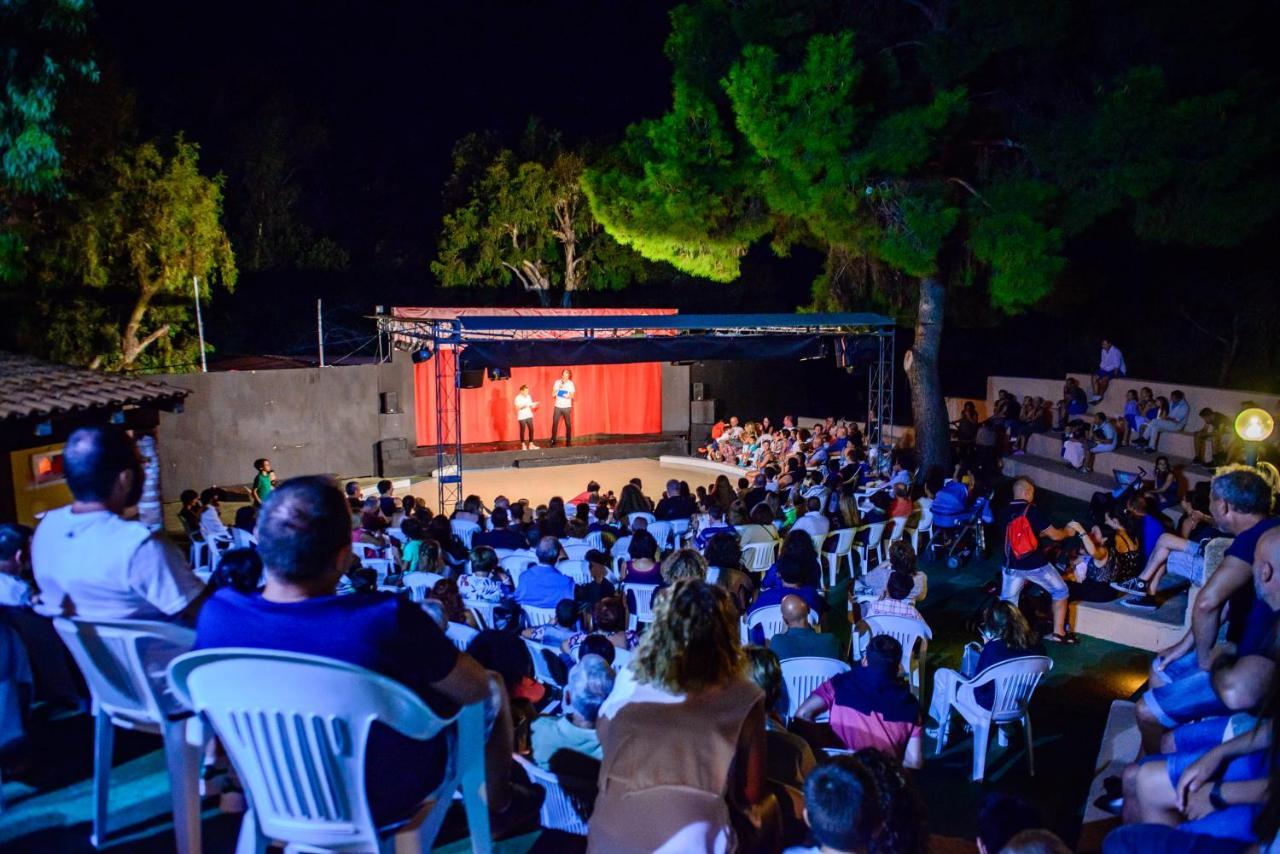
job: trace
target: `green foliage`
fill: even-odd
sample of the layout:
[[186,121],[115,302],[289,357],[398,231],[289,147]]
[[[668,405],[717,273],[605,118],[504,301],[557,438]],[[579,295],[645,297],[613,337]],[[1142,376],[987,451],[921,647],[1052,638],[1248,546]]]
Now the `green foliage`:
[[0,48],[0,209],[0,282],[17,281],[26,271],[27,244],[36,227],[33,205],[42,197],[57,197],[62,191],[62,156],[58,145],[64,131],[55,114],[60,94],[69,75],[96,80],[98,70],[80,43],[92,7],[88,0],[5,0],[0,3],[0,30],[5,36]]
[[641,257],[604,232],[591,214],[582,185],[584,163],[580,155],[563,149],[555,135],[546,133],[534,123],[526,135],[520,153],[496,146],[491,140],[473,134],[459,141],[454,150],[453,174],[446,185],[445,197],[455,205],[443,218],[437,257],[430,267],[441,283],[448,286],[521,284],[546,299],[548,289],[562,286],[567,294],[585,288],[618,288],[644,277],[648,271]]
[[52,312],[47,345],[54,358],[115,369],[190,365],[198,357],[198,344],[194,336],[193,276],[198,277],[202,301],[211,299],[214,281],[229,291],[235,285],[237,273],[233,251],[222,225],[222,176],[206,177],[199,172],[197,146],[178,137],[170,157],[148,142],[112,158],[105,185],[77,200],[69,229],[48,247],[43,277],[47,303]]

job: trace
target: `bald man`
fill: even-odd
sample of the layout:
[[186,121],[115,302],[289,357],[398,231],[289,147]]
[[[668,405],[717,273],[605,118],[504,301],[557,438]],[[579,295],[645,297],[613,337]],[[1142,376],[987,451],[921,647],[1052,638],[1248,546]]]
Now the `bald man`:
[[799,657],[820,657],[838,659],[842,658],[840,642],[832,635],[818,633],[810,623],[811,608],[800,596],[791,594],[783,597],[780,603],[781,613],[787,628],[770,639],[768,645],[780,660]]

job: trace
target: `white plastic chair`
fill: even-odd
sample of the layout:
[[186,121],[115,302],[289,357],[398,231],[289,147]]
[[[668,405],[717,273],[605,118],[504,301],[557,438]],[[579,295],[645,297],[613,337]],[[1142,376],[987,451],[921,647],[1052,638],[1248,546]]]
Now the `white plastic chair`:
[[540,643],[528,638],[521,638],[528,649],[534,666],[534,676],[537,681],[549,686],[556,686],[560,684],[555,678],[546,659],[547,653],[557,657],[560,655],[560,648],[554,645]]
[[657,543],[660,551],[667,551],[671,549],[671,545],[673,530],[671,523],[664,521],[654,521],[649,523],[647,530],[653,536]]
[[819,555],[824,559],[827,564],[829,577],[828,586],[833,588],[836,584],[841,558],[848,562],[850,578],[854,576],[855,572],[852,562],[852,552],[855,529],[847,528],[832,532],[831,536],[835,536],[834,549],[831,553],[819,551]]
[[529,567],[537,563],[537,559],[534,557],[525,553],[517,553],[500,559],[500,567],[509,574],[513,584],[518,584],[520,575]]
[[603,551],[605,550],[604,535],[602,531],[595,531],[587,534],[585,539],[589,551],[592,549]]
[[623,583],[624,601],[626,593],[631,593],[635,601],[635,609],[628,607],[629,613],[629,629],[635,631],[640,623],[652,624],[654,620],[652,605],[652,600],[659,587],[655,584],[631,583]]
[[[1025,656],[992,665],[971,679],[955,683],[947,708],[939,725],[935,753],[940,753],[945,745],[950,726],[951,710],[958,711],[971,727],[974,735],[972,781],[983,781],[991,727],[1021,722],[1025,734],[1029,775],[1034,776],[1033,738],[1029,707],[1029,702],[1041,678],[1053,668],[1053,661],[1045,656]],[[975,688],[993,683],[995,691],[991,710],[984,709],[975,699]]]
[[671,519],[668,523],[671,527],[673,548],[680,548],[689,535],[690,523],[690,519],[685,518],[683,519]]
[[856,534],[851,548],[859,555],[859,570],[863,575],[869,570],[868,559],[870,553],[874,550],[875,554],[879,557],[885,530],[887,523],[883,522],[877,522],[857,527],[856,532],[867,531],[866,541],[859,541]]
[[823,546],[830,533],[819,534],[811,533],[809,535],[814,547],[815,552],[819,555],[823,555]]
[[403,546],[408,542],[408,538],[404,533],[399,524],[389,527],[385,531],[385,535],[389,538],[396,541],[399,545]]
[[776,560],[778,545],[777,541],[754,543],[741,547],[743,566],[750,572],[757,572],[762,573],[768,570]]
[[481,529],[478,523],[467,521],[454,520],[450,523],[454,534],[458,537],[467,549],[471,548],[472,540],[475,534],[480,532]]
[[497,603],[474,599],[463,598],[463,605],[471,612],[476,619],[477,624],[482,628],[492,628],[494,623],[493,614],[494,607]]
[[625,649],[615,646],[614,651],[615,658],[612,665],[615,671],[619,672],[630,664],[634,657],[634,650]]
[[479,634],[479,631],[465,624],[461,623],[450,622],[447,627],[445,634],[459,651],[465,651],[472,639]]
[[608,553],[615,558],[621,558],[625,560],[628,556],[628,552],[632,537],[629,535],[617,538]]
[[[770,638],[786,629],[786,625],[781,613],[781,605],[770,605],[753,609],[744,617],[742,622],[743,630],[742,643],[750,643],[751,631],[757,626],[761,626],[763,635],[763,641],[767,643]],[[820,616],[811,608],[808,619],[811,625],[817,625]]]
[[557,570],[566,575],[574,579],[576,584],[587,584],[591,582],[590,566],[587,561],[580,559],[561,560],[557,565]]
[[585,540],[580,543],[562,543],[562,548],[569,560],[582,560],[586,554],[592,547]]
[[911,536],[913,541],[913,549],[918,556],[920,554],[921,536],[928,535],[931,539],[933,531],[933,517],[931,508],[932,500],[925,498],[919,500],[920,508],[920,515],[915,527],[908,526],[905,530],[906,534]]
[[909,517],[905,516],[901,516],[893,518],[889,536],[882,542],[881,551],[881,560],[887,555],[888,545],[902,539]]
[[412,601],[420,603],[425,600],[426,596],[438,581],[444,580],[444,576],[435,573],[425,572],[410,572],[404,574],[402,581],[405,587],[409,589]]
[[802,703],[821,685],[833,677],[851,669],[849,664],[839,660],[821,657],[795,657],[781,660],[781,667],[786,693],[787,708],[785,712],[785,720],[791,720]]
[[107,844],[110,778],[115,726],[162,735],[173,805],[177,850],[182,854],[198,854],[201,849],[199,796],[200,750],[187,742],[186,729],[189,712],[169,693],[163,670],[171,658],[189,651],[194,642],[194,631],[169,623],[142,621],[94,621],[56,617],[53,625],[76,661],[91,691],[94,720],[94,806],[92,844],[99,848]]
[[[576,798],[565,789],[559,776],[532,763],[518,754],[513,754],[513,758],[525,771],[532,783],[544,789],[545,795],[540,812],[540,824],[543,828],[586,837],[588,831],[588,821],[582,814],[590,812],[593,802],[580,797]],[[594,790],[595,781],[581,781],[578,786],[584,791]]]
[[651,512],[641,511],[637,511],[627,515],[627,523],[629,528],[633,528],[635,519],[644,518],[650,527],[656,521],[656,517]]
[[[925,657],[927,653],[927,641],[932,638],[931,630],[924,622],[907,617],[892,615],[878,615],[865,618],[873,637],[880,635],[889,635],[897,639],[902,646],[902,669],[908,674],[912,691],[917,697],[921,696],[922,672],[925,666]],[[918,643],[922,644],[920,654],[916,655],[915,650]]]
[[535,627],[549,624],[555,622],[556,612],[556,608],[552,607],[540,607],[528,605],[521,605],[521,608],[527,618],[529,627]]
[[[461,788],[473,851],[491,851],[488,811],[485,802],[483,705],[466,705],[455,718],[440,718],[415,694],[397,681],[350,664],[321,657],[272,650],[225,648],[188,653],[175,660],[168,669],[171,684],[212,725],[243,782],[250,804],[241,826],[237,852],[264,851],[270,841],[282,841],[290,851],[377,852],[429,852],[456,791]],[[365,789],[367,739],[375,720],[410,738],[429,739],[457,721],[456,772],[446,778],[410,822],[375,828]]]
[[257,544],[256,536],[252,533],[237,527],[230,528],[231,542],[231,547],[240,549],[247,548],[256,548]]

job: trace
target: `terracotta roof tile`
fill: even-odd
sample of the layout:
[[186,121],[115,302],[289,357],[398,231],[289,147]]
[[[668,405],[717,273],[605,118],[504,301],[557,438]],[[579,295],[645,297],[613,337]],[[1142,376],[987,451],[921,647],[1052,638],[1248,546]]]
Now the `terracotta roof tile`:
[[109,374],[56,364],[31,357],[0,352],[0,419],[44,417],[60,413],[147,403],[162,403],[182,399],[188,394],[187,390],[154,381]]

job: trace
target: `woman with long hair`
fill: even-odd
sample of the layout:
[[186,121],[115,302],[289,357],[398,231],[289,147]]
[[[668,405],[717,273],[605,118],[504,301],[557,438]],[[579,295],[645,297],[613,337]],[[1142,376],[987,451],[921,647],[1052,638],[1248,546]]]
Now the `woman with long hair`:
[[637,512],[649,512],[649,506],[639,487],[632,483],[627,483],[622,488],[619,495],[614,517],[621,523],[626,524],[628,515]]
[[594,852],[709,851],[750,850],[754,840],[737,840],[735,829],[754,825],[754,808],[766,801],[764,694],[748,676],[747,661],[738,639],[738,617],[725,590],[694,579],[683,579],[654,599],[655,622],[643,637],[630,667],[620,671],[613,691],[601,708],[597,728],[603,752],[599,791],[590,823],[588,850]]
[[[1002,600],[996,600],[984,609],[978,627],[982,643],[968,643],[963,654],[960,672],[944,667],[935,672],[932,701],[929,714],[938,724],[942,723],[954,685],[969,680],[993,665],[1021,657],[1046,655],[1044,646],[1016,605]],[[990,684],[976,689],[975,700],[989,710],[994,699],[994,685]]]
[[724,511],[728,511],[730,507],[737,498],[737,495],[730,482],[727,475],[721,474],[715,480],[711,495]]
[[563,539],[567,534],[566,530],[568,521],[564,499],[559,496],[554,496],[548,501],[546,518],[541,525],[541,536],[552,536]]

